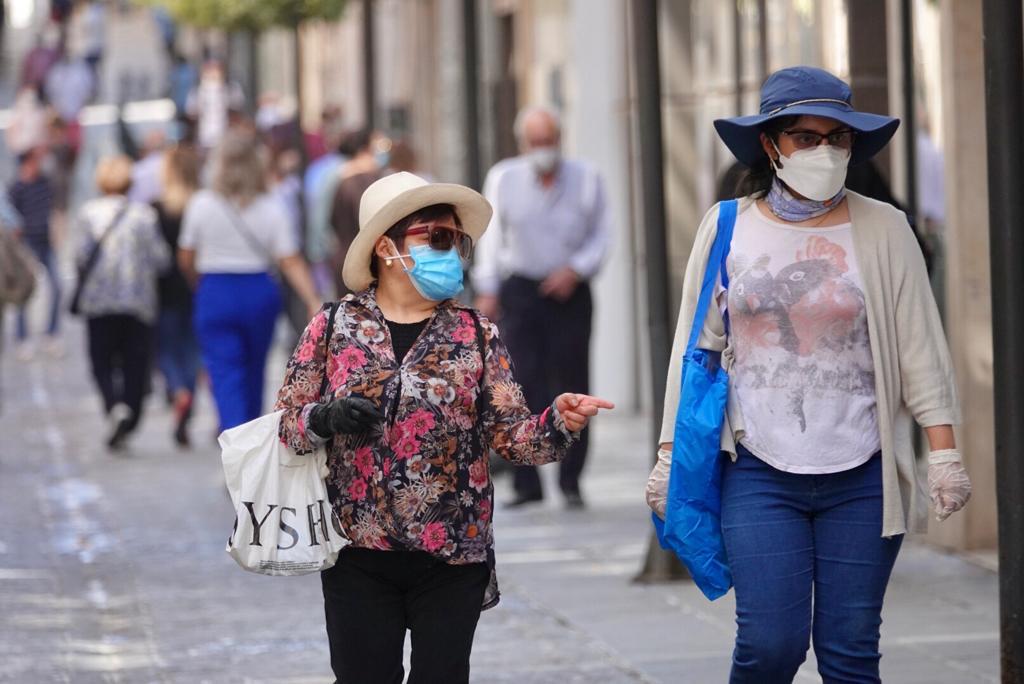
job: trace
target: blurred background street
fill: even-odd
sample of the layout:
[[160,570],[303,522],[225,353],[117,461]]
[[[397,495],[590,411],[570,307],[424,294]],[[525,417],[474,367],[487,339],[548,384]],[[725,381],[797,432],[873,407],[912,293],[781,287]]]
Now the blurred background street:
[[[0,300],[0,682],[332,682],[319,577],[267,578],[242,572],[224,551],[233,516],[214,437],[223,424],[192,326],[192,275],[173,266],[188,202],[217,181],[212,160],[225,137],[241,131],[259,141],[255,171],[301,261],[302,278],[282,277],[284,308],[265,332],[273,341],[266,364],[263,411],[273,402],[310,305],[345,295],[339,269],[358,223],[358,197],[370,182],[401,170],[472,187],[493,198],[504,160],[530,153],[518,113],[550,113],[560,159],[578,161],[583,179],[597,179],[582,211],[600,214],[602,251],[578,284],[594,297],[592,323],[587,319],[590,391],[617,403],[592,426],[587,466],[568,489],[554,465],[540,468],[541,491],[507,473],[497,476],[495,534],[502,603],[482,616],[473,649],[473,682],[537,683],[727,682],[736,625],[733,595],[709,603],[654,541],[644,489],[655,455],[664,381],[683,275],[701,216],[717,200],[734,196],[740,167],[712,129],[714,119],[757,112],[762,81],[776,69],[803,63],[827,69],[849,83],[858,109],[900,117],[901,127],[884,152],[849,175],[847,187],[905,210],[919,241],[946,330],[965,416],[956,437],[975,489],[967,509],[905,542],[887,593],[882,629],[882,679],[897,684],[1024,683],[1024,672],[1000,672],[1000,524],[1023,519],[999,513],[998,487],[1021,486],[1014,499],[1001,493],[1004,510],[1024,510],[1024,483],[997,471],[996,390],[1000,379],[992,298],[1022,312],[1016,288],[999,287],[990,249],[1003,228],[991,222],[983,11],[992,0],[20,0],[0,0],[0,196],[0,230],[25,246],[36,288],[24,307]],[[135,375],[138,398],[99,396],[86,321],[66,314],[81,263],[105,218],[102,202],[122,194],[158,218],[145,223],[166,238],[166,253],[133,255],[150,288],[160,271],[158,303],[138,316],[146,329],[126,343],[145,352]],[[99,162],[123,154],[134,164],[123,193],[97,184]],[[1015,546],[1002,578],[1023,582],[1024,551]],[[482,308],[487,282],[476,271],[463,300]],[[796,682],[819,682],[812,648]],[[130,396],[130,368],[117,390]]]

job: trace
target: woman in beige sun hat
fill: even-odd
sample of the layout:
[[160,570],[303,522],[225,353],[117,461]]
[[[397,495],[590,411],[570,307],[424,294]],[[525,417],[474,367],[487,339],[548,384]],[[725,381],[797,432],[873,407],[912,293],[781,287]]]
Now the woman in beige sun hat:
[[480,612],[498,601],[492,537],[493,488],[488,469],[489,449],[520,465],[559,461],[591,417],[612,403],[583,394],[560,394],[541,415],[531,415],[512,373],[509,355],[492,322],[454,299],[462,290],[463,266],[491,218],[492,208],[479,193],[459,185],[430,183],[410,173],[399,173],[374,182],[360,199],[360,231],[344,259],[343,280],[355,293],[322,310],[310,323],[288,365],[276,408],[283,411],[280,439],[302,454],[328,442],[328,483],[336,521],[350,541],[333,568],[321,573],[332,667],[339,682],[402,682],[405,632],[412,631],[411,681],[468,683],[472,640]]

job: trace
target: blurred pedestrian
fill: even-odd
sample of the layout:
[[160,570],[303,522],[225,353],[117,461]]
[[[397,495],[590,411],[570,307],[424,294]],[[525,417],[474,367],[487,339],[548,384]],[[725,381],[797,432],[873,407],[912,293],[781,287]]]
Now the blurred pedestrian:
[[321,117],[319,125],[315,130],[304,132],[303,139],[308,159],[312,162],[318,160],[321,156],[335,152],[340,134],[343,132],[343,109],[340,104],[330,103],[324,106],[321,112]]
[[187,106],[190,95],[199,82],[199,73],[197,68],[180,53],[174,52],[169,79],[169,95],[175,106],[177,120],[185,120],[187,116]]
[[[716,120],[716,130],[729,149],[752,170],[737,210],[729,255],[695,346],[721,353],[729,374],[728,408],[722,433],[721,530],[735,591],[738,628],[730,682],[792,683],[812,638],[819,672],[824,681],[879,682],[879,631],[884,593],[905,532],[925,532],[929,507],[921,494],[911,436],[911,416],[924,428],[930,445],[928,483],[935,513],[940,521],[963,506],[971,493],[952,430],[961,417],[950,358],[920,250],[903,212],[844,188],[848,165],[866,162],[887,144],[900,122],[893,118],[854,111],[848,85],[820,68],[792,67],[773,73],[762,86],[760,115]],[[658,463],[647,485],[648,503],[664,518],[681,377],[680,370],[720,211],[714,206],[699,227],[686,272],[667,388]]]
[[129,198],[133,201],[148,204],[155,202],[162,196],[162,179],[165,167],[165,158],[167,143],[167,136],[162,128],[151,128],[144,136],[141,153],[141,158],[136,161],[133,171],[132,185],[129,191]]
[[[514,127],[522,155],[499,163],[488,174],[483,191],[496,210],[486,239],[481,242],[473,270],[477,307],[488,316],[499,316],[531,410],[541,410],[554,387],[572,386],[588,392],[592,302],[590,280],[596,275],[609,247],[608,213],[604,185],[599,172],[586,162],[562,158],[560,121],[554,110],[530,106],[519,113]],[[588,435],[584,431],[568,457],[560,463],[559,484],[568,508],[582,508],[584,503],[579,484],[587,453]],[[518,506],[542,500],[541,480],[535,466],[514,468],[515,497],[509,505]]]
[[32,89],[39,95],[43,95],[43,87],[50,69],[60,58],[61,50],[60,29],[52,24],[47,26],[38,34],[34,45],[25,56],[22,65],[19,87]]
[[330,218],[334,238],[333,261],[337,292],[340,296],[349,292],[341,275],[343,265],[349,247],[359,231],[359,211],[360,201],[364,191],[382,176],[382,170],[374,151],[375,134],[372,129],[364,128],[347,133],[341,152],[350,159],[340,167],[337,186],[333,195]]
[[412,632],[411,681],[463,684],[469,681],[470,652],[480,612],[498,603],[492,536],[493,488],[488,471],[489,449],[516,463],[543,463],[561,459],[591,417],[612,404],[583,394],[558,394],[536,415],[531,415],[512,376],[509,357],[493,323],[454,299],[462,289],[463,263],[486,227],[492,210],[482,195],[459,185],[431,184],[406,172],[376,181],[362,197],[360,230],[348,251],[343,268],[344,280],[353,294],[341,300],[334,316],[326,306],[310,323],[288,365],[278,400],[282,440],[301,454],[329,445],[331,505],[351,545],[342,550],[335,566],[321,574],[332,668],[338,682],[403,682],[403,647],[407,629]]
[[125,156],[103,158],[96,167],[96,184],[102,196],[84,203],[78,216],[80,238],[75,257],[79,270],[80,312],[87,319],[88,344],[93,376],[102,397],[105,411],[111,423],[107,444],[111,450],[120,450],[140,422],[152,355],[152,329],[158,313],[157,276],[170,265],[171,252],[159,233],[156,214],[151,207],[130,201],[126,196],[131,183],[132,161]]
[[41,101],[37,89],[26,87],[19,90],[12,108],[10,123],[5,132],[5,140],[7,148],[13,155],[21,155],[34,149],[46,145],[48,137],[48,121],[46,109]]
[[281,201],[266,192],[266,165],[254,135],[231,131],[214,153],[211,189],[198,191],[187,204],[178,245],[178,262],[185,275],[197,281],[194,322],[205,367],[209,375],[222,429],[229,429],[261,415],[265,366],[277,319],[282,307],[279,287],[271,272],[277,267],[306,304],[311,318],[321,306]]
[[85,61],[92,70],[97,83],[100,81],[100,69],[107,41],[106,37],[107,19],[105,3],[100,0],[89,0],[81,11],[79,19],[79,27],[82,53]]
[[65,52],[46,74],[44,89],[46,99],[63,121],[77,124],[80,112],[93,97],[96,87],[95,76],[84,60],[75,58]]
[[330,113],[329,108],[325,108],[323,125],[318,139],[329,149],[307,166],[304,178],[304,197],[306,222],[304,238],[305,252],[310,261],[312,273],[319,292],[333,293],[335,285],[331,264],[332,229],[331,224],[331,213],[334,197],[340,177],[339,170],[348,159],[341,149],[345,131],[341,129],[340,107],[336,116]]
[[[159,312],[157,327],[157,359],[175,415],[173,437],[178,446],[189,447],[188,424],[192,415],[200,358],[200,352],[193,325],[193,297],[191,287],[177,264],[173,264],[158,280]],[[153,205],[156,210],[161,234],[172,253],[176,250],[180,235],[183,214],[190,199],[199,187],[200,164],[197,152],[189,146],[179,146],[169,150],[162,156],[160,196]]]
[[208,60],[203,66],[199,82],[189,96],[186,106],[187,113],[197,121],[197,142],[204,151],[211,150],[219,144],[228,129],[229,119],[229,111],[242,108],[244,101],[244,97],[240,88],[236,83],[227,81],[222,65],[218,60]]
[[424,178],[428,181],[432,181],[431,175],[423,172],[420,166],[418,156],[410,141],[406,138],[392,140],[388,154],[388,161],[385,172],[390,173],[409,172]]
[[[22,154],[18,160],[18,174],[8,193],[12,205],[22,218],[21,229],[16,232],[46,271],[50,297],[44,349],[53,356],[58,356],[64,352],[59,339],[61,282],[56,255],[51,236],[51,217],[54,199],[53,187],[48,177],[43,173],[42,166],[45,153],[44,148],[38,147]],[[29,361],[35,354],[38,345],[29,338],[27,309],[27,304],[18,309],[16,335],[18,342],[16,353],[18,360]]]

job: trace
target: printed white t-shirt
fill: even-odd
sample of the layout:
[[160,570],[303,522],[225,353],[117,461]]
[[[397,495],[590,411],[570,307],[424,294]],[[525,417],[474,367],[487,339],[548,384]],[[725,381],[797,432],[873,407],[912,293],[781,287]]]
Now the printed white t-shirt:
[[[179,247],[196,250],[196,270],[200,273],[255,273],[269,271],[274,267],[272,261],[299,253],[299,246],[285,207],[279,199],[269,194],[260,195],[242,209],[213,191],[201,190],[192,197],[185,210],[178,242]],[[242,230],[248,231],[248,239]]]
[[736,357],[730,373],[746,428],[740,444],[768,464],[785,472],[813,474],[839,472],[861,465],[880,449],[875,383],[862,281],[853,249],[851,224],[813,228],[792,226],[769,219],[754,203],[737,217],[727,264],[729,279],[728,293],[719,286],[717,300],[728,312],[730,341]]

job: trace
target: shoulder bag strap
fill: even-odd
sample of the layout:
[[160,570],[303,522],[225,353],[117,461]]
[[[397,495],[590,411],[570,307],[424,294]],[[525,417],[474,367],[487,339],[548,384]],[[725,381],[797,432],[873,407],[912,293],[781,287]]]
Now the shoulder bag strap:
[[89,274],[95,267],[100,255],[102,246],[114,229],[121,221],[125,214],[128,208],[129,202],[126,200],[118,210],[111,221],[93,246],[79,272],[79,277],[81,281],[85,280]]
[[324,334],[325,355],[323,376],[319,394],[321,401],[326,396],[329,387],[328,366],[330,352],[329,347],[331,340],[333,336],[336,314],[340,306],[340,302],[334,302],[331,306]]
[[80,301],[84,287],[89,276],[95,268],[98,262],[103,244],[122,220],[129,207],[129,203],[126,199],[91,249],[83,265],[78,269],[78,278],[70,307],[71,312],[76,314],[80,308]]
[[471,310],[470,313],[473,318],[478,349],[481,359],[481,373],[480,385],[476,403],[477,415],[477,420],[481,427],[477,430],[479,442],[479,447],[478,452],[482,450],[483,446],[482,427],[482,417],[485,409],[486,399],[486,345],[484,332],[479,317],[476,312]]
[[725,262],[730,249],[738,205],[736,199],[720,202],[716,235],[709,254],[707,265],[704,272],[701,289],[692,324],[686,351],[687,356],[695,349],[705,320],[716,281],[720,272],[724,288],[728,286],[728,277]]
[[225,212],[229,217],[231,223],[235,229],[252,248],[268,259],[268,268],[273,269],[277,260],[273,255],[270,249],[263,244],[250,230],[244,218],[235,206],[228,198],[218,195]]

